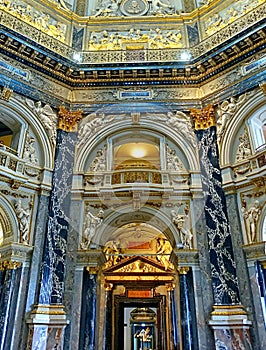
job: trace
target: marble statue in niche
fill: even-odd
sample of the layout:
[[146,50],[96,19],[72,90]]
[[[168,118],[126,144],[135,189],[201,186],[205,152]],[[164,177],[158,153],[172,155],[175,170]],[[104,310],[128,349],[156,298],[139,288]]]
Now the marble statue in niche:
[[97,215],[93,215],[90,211],[89,206],[87,206],[86,211],[84,226],[84,228],[82,236],[82,241],[80,245],[81,249],[88,249],[90,244],[92,240],[95,235],[98,228],[102,223],[103,221],[103,216],[104,212],[103,209],[100,209]]
[[166,145],[166,151],[167,169],[169,170],[180,171],[184,171],[185,169],[182,163],[177,155],[175,150],[170,148],[169,145]]
[[257,233],[257,224],[261,213],[260,204],[258,200],[255,200],[252,205],[248,208],[247,209],[247,204],[245,200],[243,200],[242,203],[242,212],[245,223],[247,236],[248,243],[254,243],[258,240]]
[[19,223],[20,234],[22,243],[27,244],[29,243],[29,235],[30,223],[30,219],[32,204],[30,203],[28,207],[25,208],[22,206],[21,199],[18,199],[14,204],[15,210]]
[[36,152],[36,151],[33,144],[34,144],[35,140],[34,138],[27,135],[25,147],[24,152],[24,160],[28,162],[33,164],[37,164],[38,162],[38,158]]
[[242,161],[243,160],[247,158],[251,155],[251,148],[248,136],[246,129],[244,133],[240,135],[239,140],[239,145],[236,154],[236,162]]
[[184,214],[178,214],[175,209],[171,210],[171,215],[172,221],[175,225],[178,230],[180,238],[180,240],[184,248],[191,249],[192,247],[192,240],[193,236],[190,230],[187,228],[188,224],[189,214],[189,209],[187,205],[184,210]]
[[96,155],[89,167],[89,170],[94,172],[99,171],[101,172],[106,170],[106,150],[105,148],[97,151]]

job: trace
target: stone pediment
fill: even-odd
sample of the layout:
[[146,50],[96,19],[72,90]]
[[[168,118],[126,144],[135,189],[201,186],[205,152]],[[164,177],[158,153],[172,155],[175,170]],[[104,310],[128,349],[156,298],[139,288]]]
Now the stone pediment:
[[172,264],[168,262],[168,264],[163,264],[162,262],[158,261],[156,256],[152,257],[140,256],[135,256],[133,257],[126,257],[111,267],[107,267],[104,271],[105,275],[117,275],[115,274],[124,275],[140,275],[138,274],[147,275],[167,275],[174,272]]

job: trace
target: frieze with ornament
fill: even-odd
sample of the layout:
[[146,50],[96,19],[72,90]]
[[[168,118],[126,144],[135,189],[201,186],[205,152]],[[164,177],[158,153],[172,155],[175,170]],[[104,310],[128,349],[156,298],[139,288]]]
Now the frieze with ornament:
[[150,1],[144,0],[100,0],[97,2],[97,6],[93,12],[91,18],[111,17],[124,16],[129,17],[152,16],[168,16],[177,15],[178,9],[174,1],[168,0],[154,0]]
[[62,23],[57,21],[55,18],[51,18],[49,14],[36,9],[32,6],[23,1],[17,0],[8,0],[0,2],[0,9],[11,14],[13,16],[31,25],[36,29],[41,31],[61,41],[65,41],[66,29],[66,25]]
[[133,27],[126,32],[118,32],[114,30],[109,32],[106,30],[99,32],[91,32],[88,46],[89,50],[97,51],[102,50],[111,50],[134,49],[152,49],[175,48],[180,48],[184,46],[182,42],[182,35],[180,31],[175,29],[170,30],[163,30],[159,28],[152,29],[146,30],[137,29]]

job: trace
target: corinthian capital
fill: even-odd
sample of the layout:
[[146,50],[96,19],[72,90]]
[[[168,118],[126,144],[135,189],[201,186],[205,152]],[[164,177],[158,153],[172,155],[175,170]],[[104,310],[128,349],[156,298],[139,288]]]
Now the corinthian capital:
[[190,110],[191,118],[192,116],[194,122],[194,126],[195,130],[207,129],[210,127],[215,125],[215,120],[214,107],[212,104],[208,106],[201,109],[192,109]]
[[81,120],[82,116],[82,111],[69,111],[64,108],[66,107],[61,106],[59,107],[58,118],[58,128],[64,131],[71,132],[77,132],[78,126],[78,122]]

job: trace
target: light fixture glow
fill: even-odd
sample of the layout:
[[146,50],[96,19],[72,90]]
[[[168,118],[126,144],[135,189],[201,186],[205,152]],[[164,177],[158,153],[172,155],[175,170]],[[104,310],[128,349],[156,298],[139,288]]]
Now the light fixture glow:
[[187,61],[190,60],[191,56],[191,54],[189,52],[185,51],[183,53],[182,51],[180,58],[181,56],[181,60]]
[[146,154],[146,153],[145,149],[137,145],[136,146],[132,148],[131,153],[131,155],[135,158],[143,158]]
[[82,60],[82,56],[80,52],[74,52],[73,54],[73,58],[75,61],[80,63]]

